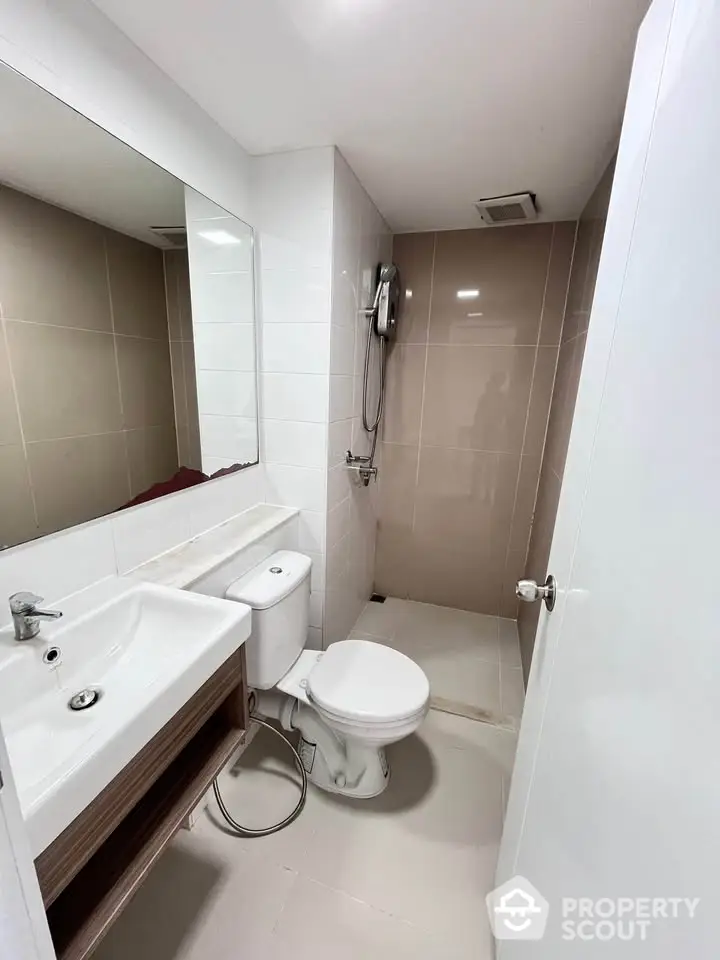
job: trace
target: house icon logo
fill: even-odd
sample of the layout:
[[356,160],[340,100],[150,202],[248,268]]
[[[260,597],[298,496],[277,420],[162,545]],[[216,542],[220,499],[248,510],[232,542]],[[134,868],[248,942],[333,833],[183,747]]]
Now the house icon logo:
[[497,940],[539,940],[544,936],[550,905],[527,879],[521,876],[517,876],[491,891],[486,899],[492,932]]

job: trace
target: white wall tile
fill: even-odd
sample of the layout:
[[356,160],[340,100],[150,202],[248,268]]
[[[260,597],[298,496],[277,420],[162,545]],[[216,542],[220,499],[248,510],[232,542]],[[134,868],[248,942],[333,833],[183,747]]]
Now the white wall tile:
[[48,605],[93,583],[116,573],[116,560],[111,527],[109,519],[102,519],[0,552],[0,597],[4,600],[0,604],[0,627],[7,624],[12,620],[6,598],[18,591],[31,591],[43,596]]
[[261,463],[244,469],[235,473],[197,486],[186,492],[186,507],[189,511],[191,535],[196,536],[200,533],[265,500],[265,467]]
[[328,505],[328,511],[331,511],[350,495],[352,479],[354,475],[350,469],[344,462],[329,469],[328,474],[328,489],[327,493]]
[[348,534],[350,526],[350,499],[348,497],[337,506],[328,512],[327,525],[327,533],[326,542],[328,551],[340,540]]
[[264,270],[262,274],[262,293],[263,323],[330,323],[330,284],[326,269],[322,268],[300,270]]
[[315,592],[322,592],[325,588],[325,557],[321,553],[308,550],[300,550],[304,553],[312,560],[311,577],[311,590]]
[[312,554],[318,553],[324,555],[325,547],[326,514],[323,508],[322,512],[306,510],[301,510],[299,521],[299,550]]
[[328,435],[328,466],[331,467],[340,463],[344,463],[347,451],[352,448],[352,439],[353,421],[350,419],[333,421],[329,424]]
[[180,493],[149,504],[144,504],[120,512],[111,518],[111,526],[117,561],[117,569],[120,575],[191,538],[192,533],[187,498]]
[[350,419],[353,415],[353,402],[354,378],[351,376],[330,376],[330,394],[329,411],[330,421]]
[[329,326],[321,324],[281,323],[263,324],[262,339],[263,370],[267,373],[277,372],[326,374],[329,368]]
[[331,340],[330,373],[338,375],[353,375],[354,371],[355,331],[354,326],[343,326],[332,323]]
[[207,467],[206,458],[219,458],[242,463],[256,458],[258,438],[257,433],[257,424],[255,420],[246,418],[201,414],[199,419],[200,423],[201,445],[203,466]]
[[262,424],[263,444],[263,458],[266,462],[311,467],[321,467],[326,464],[327,426],[322,423],[300,422],[264,419]]
[[296,421],[308,421],[326,423],[328,415],[329,393],[329,379],[328,375],[300,374],[262,373],[261,378],[261,416],[271,419],[282,419]]
[[266,490],[267,502],[278,505],[295,507],[321,513],[325,511],[326,483],[326,472],[324,468],[310,468],[269,463],[266,466]]
[[312,592],[310,598],[310,602],[309,625],[318,628],[322,628],[323,622],[323,608],[324,592]]
[[191,289],[193,312],[193,324],[194,328],[205,323],[253,323],[253,277],[251,272],[217,273],[209,273],[197,274],[193,273],[191,280]]
[[315,650],[319,651],[324,649],[323,644],[323,630],[315,627],[309,627],[308,630],[306,645],[306,649]]
[[232,416],[250,419],[254,418],[256,413],[256,378],[254,373],[214,370],[197,370],[198,409],[200,413],[221,416]]
[[204,323],[194,326],[194,348],[196,368],[204,370],[229,370],[255,373],[256,368],[255,329],[253,324],[230,323]]

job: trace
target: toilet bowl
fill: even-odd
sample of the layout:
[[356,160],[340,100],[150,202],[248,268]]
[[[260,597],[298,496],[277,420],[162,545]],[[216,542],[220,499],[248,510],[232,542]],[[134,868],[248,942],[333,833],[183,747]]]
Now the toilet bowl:
[[333,644],[325,651],[304,650],[309,610],[311,560],[305,555],[281,550],[229,586],[225,597],[248,604],[253,610],[252,634],[246,644],[247,683],[255,690],[258,713],[278,720],[284,729],[300,731],[299,752],[311,781],[324,790],[365,799],[382,793],[391,776],[383,747],[415,732],[425,716],[429,707],[430,686],[422,669],[404,654],[373,641],[352,639]]

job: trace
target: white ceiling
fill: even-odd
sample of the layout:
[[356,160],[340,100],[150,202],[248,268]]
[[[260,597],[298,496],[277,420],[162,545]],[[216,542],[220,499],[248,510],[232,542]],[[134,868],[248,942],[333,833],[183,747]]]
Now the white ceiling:
[[98,5],[161,67],[252,154],[316,145],[337,144],[394,230],[481,226],[473,199],[527,190],[535,192],[545,220],[576,217],[609,159],[618,136],[636,31],[650,0],[202,0],[94,0]]
[[3,66],[0,70],[0,182],[157,246],[169,246],[149,230],[150,226],[185,226],[184,189],[182,182],[11,69]]

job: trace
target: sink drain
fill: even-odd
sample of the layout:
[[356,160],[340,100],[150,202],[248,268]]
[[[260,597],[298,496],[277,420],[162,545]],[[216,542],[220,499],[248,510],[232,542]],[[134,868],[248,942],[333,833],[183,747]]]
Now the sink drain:
[[74,711],[79,711],[87,709],[95,704],[100,699],[100,691],[92,688],[87,688],[72,696],[68,703],[69,708]]

